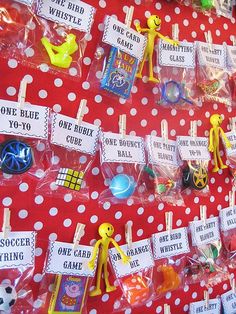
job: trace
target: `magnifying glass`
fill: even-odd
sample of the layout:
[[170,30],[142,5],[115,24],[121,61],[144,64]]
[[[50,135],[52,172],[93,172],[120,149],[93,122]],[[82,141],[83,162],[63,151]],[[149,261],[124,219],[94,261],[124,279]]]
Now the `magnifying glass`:
[[171,104],[175,104],[179,103],[180,100],[187,102],[187,103],[192,105],[193,103],[192,101],[184,97],[184,95],[183,86],[175,81],[174,80],[170,80],[163,84],[162,88],[161,89],[161,94],[163,101],[164,99],[166,103]]

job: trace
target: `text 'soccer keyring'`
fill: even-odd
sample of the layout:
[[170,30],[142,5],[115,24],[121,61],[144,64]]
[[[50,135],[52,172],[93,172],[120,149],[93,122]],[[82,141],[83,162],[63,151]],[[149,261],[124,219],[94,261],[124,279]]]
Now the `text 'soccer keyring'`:
[[188,103],[192,105],[193,103],[190,99],[186,98],[185,99],[184,90],[184,86],[173,80],[171,80],[166,82],[162,85],[161,92],[161,101],[163,101],[163,100],[168,104],[178,104],[181,100]]

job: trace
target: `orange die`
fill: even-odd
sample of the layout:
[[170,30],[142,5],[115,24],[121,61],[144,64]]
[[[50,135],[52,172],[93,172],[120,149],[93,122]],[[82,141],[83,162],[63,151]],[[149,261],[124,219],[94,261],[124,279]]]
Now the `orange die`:
[[123,283],[124,294],[128,302],[132,305],[139,303],[143,303],[143,302],[147,301],[150,292],[147,281],[142,277],[138,275],[132,275],[124,280]]

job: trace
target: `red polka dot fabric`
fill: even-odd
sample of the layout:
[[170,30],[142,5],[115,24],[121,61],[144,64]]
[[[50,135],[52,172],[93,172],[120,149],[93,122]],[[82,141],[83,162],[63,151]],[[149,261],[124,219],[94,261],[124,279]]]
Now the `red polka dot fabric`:
[[[73,81],[68,78],[51,75],[45,68],[34,69],[22,66],[14,59],[1,59],[0,75],[1,79],[0,90],[0,98],[10,100],[17,100],[18,88],[23,76],[29,82],[27,90],[27,101],[33,104],[48,106],[55,111],[75,118],[81,98],[88,99],[88,108],[84,117],[84,121],[96,124],[106,131],[118,132],[118,119],[120,114],[127,114],[127,134],[141,136],[150,135],[161,135],[160,123],[162,119],[167,119],[169,126],[170,138],[175,139],[177,135],[188,135],[190,127],[190,120],[198,120],[198,136],[208,136],[210,127],[209,117],[214,113],[219,113],[223,115],[224,119],[222,127],[225,131],[229,130],[229,117],[236,116],[236,109],[216,103],[204,103],[202,107],[196,110],[188,110],[170,109],[159,106],[155,101],[156,85],[147,81],[148,70],[145,65],[143,80],[137,79],[132,89],[132,103],[126,103],[122,100],[107,97],[98,90],[96,92],[87,77],[97,44],[101,37],[103,29],[103,21],[106,14],[115,16],[123,22],[128,6],[134,5],[133,23],[138,20],[144,26],[147,18],[152,14],[158,15],[162,18],[161,34],[171,36],[172,24],[178,23],[180,31],[180,40],[192,41],[197,40],[204,41],[204,31],[211,30],[214,43],[221,44],[225,42],[231,45],[231,40],[236,34],[236,28],[235,19],[230,20],[225,18],[208,17],[198,12],[193,12],[191,8],[180,5],[174,1],[154,1],[150,4],[140,0],[131,1],[87,0],[97,9],[95,19],[82,62],[82,78],[77,82]],[[185,201],[186,207],[174,207],[161,202],[156,202],[150,197],[150,204],[145,205],[121,204],[113,205],[107,201],[99,208],[98,201],[99,194],[106,188],[100,169],[100,162],[98,154],[90,171],[87,175],[87,180],[90,187],[90,201],[86,203],[80,203],[71,199],[67,194],[62,198],[58,199],[39,194],[36,190],[36,183],[25,176],[19,186],[9,187],[0,187],[0,200],[3,214],[3,207],[10,207],[12,211],[11,222],[12,230],[35,230],[37,234],[36,263],[35,272],[32,283],[35,297],[34,308],[40,311],[41,303],[37,296],[40,283],[42,279],[43,269],[48,240],[56,240],[66,242],[72,242],[77,222],[86,224],[85,234],[80,243],[93,245],[98,236],[97,230],[99,225],[104,222],[111,222],[115,228],[114,238],[120,245],[125,243],[124,230],[125,223],[129,221],[133,222],[133,242],[149,237],[156,232],[165,230],[165,211],[173,211],[173,228],[188,226],[188,223],[198,217],[200,205],[206,205],[208,216],[218,215],[219,209],[228,206],[228,194],[232,187],[232,178],[228,169],[215,174],[210,172],[209,184],[211,195],[207,198],[193,194],[185,195]],[[171,307],[171,313],[188,313],[190,302],[202,300],[204,292],[204,281],[190,286],[186,285],[182,290],[166,293],[165,297],[149,303],[139,308],[124,310],[125,314],[136,313],[164,313],[164,303],[168,303]],[[102,282],[102,296],[87,299],[88,314],[105,314],[112,313],[115,309],[115,301],[120,298],[122,293],[120,288],[109,294],[105,292],[104,283]],[[229,282],[224,282],[208,290],[211,298],[216,297],[231,288]],[[115,281],[110,270],[110,282]],[[221,153],[225,161],[225,156],[221,145]],[[211,162],[209,168],[213,167]]]

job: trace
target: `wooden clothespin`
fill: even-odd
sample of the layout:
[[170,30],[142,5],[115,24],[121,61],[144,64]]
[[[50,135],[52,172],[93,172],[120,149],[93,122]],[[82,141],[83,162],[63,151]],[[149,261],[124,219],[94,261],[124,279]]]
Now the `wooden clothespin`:
[[171,314],[170,310],[170,306],[168,304],[164,304],[164,314]]
[[180,24],[176,23],[172,25],[172,39],[175,41],[179,41],[179,25]]
[[209,30],[205,32],[204,32],[206,43],[208,43],[210,47],[211,49],[212,47],[213,42],[212,38],[212,34],[210,30]]
[[132,21],[133,17],[134,10],[134,6],[130,6],[127,11],[126,13],[125,22],[126,25],[128,29],[129,27],[130,29]]
[[207,213],[207,207],[204,205],[200,205],[200,218],[203,223],[204,227],[206,225]]
[[229,118],[230,123],[230,127],[231,131],[234,131],[235,133],[236,129],[236,117],[231,117],[233,118]]
[[167,120],[163,119],[161,122],[161,132],[162,138],[165,142],[166,141],[168,140],[168,124]]
[[87,100],[86,99],[82,99],[80,102],[79,108],[77,114],[78,125],[80,125],[83,119],[85,113],[85,109],[87,104]]
[[234,208],[235,204],[235,189],[232,189],[232,191],[229,191],[229,207]]
[[3,224],[2,229],[3,233],[3,237],[4,239],[8,238],[9,234],[9,233],[11,230],[10,221],[10,217],[11,213],[9,208],[4,208]]
[[231,38],[233,39],[231,39],[233,46],[236,46],[236,36],[233,36],[232,34]]
[[166,228],[166,232],[167,230],[169,234],[171,233],[173,224],[173,212],[166,212],[165,214]]
[[230,283],[232,291],[235,295],[236,292],[235,283],[235,278],[230,278]]
[[131,249],[132,245],[132,224],[129,222],[127,222],[125,226],[125,234],[126,242],[128,246],[128,249]]
[[209,292],[205,290],[204,292],[204,296],[205,304],[208,309],[209,305]]
[[27,85],[28,83],[26,79],[24,78],[23,78],[20,83],[20,86],[18,96],[18,103],[20,108],[23,107],[24,103],[25,103],[26,93]]
[[190,136],[193,137],[197,137],[197,122],[195,119],[194,121],[190,121]]
[[73,249],[76,250],[78,246],[81,239],[85,233],[84,228],[85,230],[85,225],[80,223],[77,223],[77,224],[74,236],[73,243]]
[[119,116],[119,132],[122,136],[123,138],[126,134],[126,114],[123,114]]

